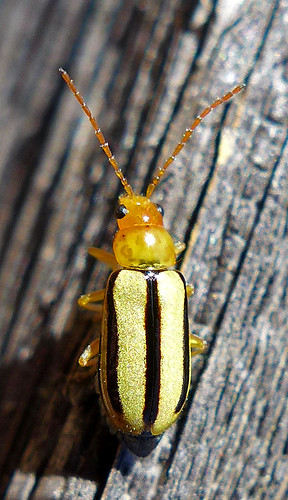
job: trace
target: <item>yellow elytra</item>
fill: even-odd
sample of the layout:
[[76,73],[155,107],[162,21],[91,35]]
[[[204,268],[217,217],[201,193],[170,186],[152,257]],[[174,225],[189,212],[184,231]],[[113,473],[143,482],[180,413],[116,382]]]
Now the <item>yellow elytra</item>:
[[99,306],[95,302],[103,301],[101,336],[88,346],[78,360],[81,366],[98,365],[97,377],[100,395],[108,422],[119,433],[129,449],[139,456],[147,456],[157,444],[163,433],[176,419],[184,406],[190,386],[191,368],[191,356],[205,352],[206,342],[189,332],[187,309],[187,297],[193,293],[193,287],[186,284],[181,273],[170,268],[174,266],[178,254],[186,247],[182,243],[175,244],[163,224],[163,209],[149,199],[167,168],[181,150],[195,129],[209,112],[241,91],[245,85],[240,85],[207,107],[185,132],[172,154],[148,186],[145,196],[135,194],[122,173],[95,119],[66,71],[60,68],[61,75],[89,118],[102,148],[126,191],[120,196],[116,214],[118,228],[113,241],[113,255],[98,248],[89,248],[89,253],[114,269],[108,280],[106,289],[95,291],[80,297],[79,305],[86,309],[99,312]]

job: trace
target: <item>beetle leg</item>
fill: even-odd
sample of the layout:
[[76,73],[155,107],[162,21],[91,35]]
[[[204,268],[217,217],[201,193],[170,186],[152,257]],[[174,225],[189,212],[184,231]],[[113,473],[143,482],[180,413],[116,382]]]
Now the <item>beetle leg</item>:
[[92,366],[96,364],[98,364],[99,347],[99,343],[100,339],[98,338],[92,342],[85,349],[81,355],[78,360],[78,362],[81,367],[85,367]]
[[176,258],[185,250],[186,246],[186,244],[182,242],[178,241],[174,241],[174,248],[176,256]]
[[115,254],[113,254],[102,249],[100,249],[95,247],[91,247],[87,249],[89,254],[90,255],[109,266],[112,270],[116,270],[120,267],[119,266],[114,255]]
[[100,289],[102,290],[95,291],[85,295],[81,295],[79,299],[78,298],[78,303],[81,308],[95,312],[99,314],[100,316],[102,313],[102,305],[100,304],[93,304],[94,302],[103,301],[105,293],[105,289]]
[[195,335],[191,333],[190,334],[189,342],[190,346],[191,351],[192,349],[191,356],[193,356],[199,354],[203,354],[207,351],[208,345],[206,341]]
[[186,284],[186,289],[187,297],[192,297],[190,296],[194,295],[194,286],[190,284]]

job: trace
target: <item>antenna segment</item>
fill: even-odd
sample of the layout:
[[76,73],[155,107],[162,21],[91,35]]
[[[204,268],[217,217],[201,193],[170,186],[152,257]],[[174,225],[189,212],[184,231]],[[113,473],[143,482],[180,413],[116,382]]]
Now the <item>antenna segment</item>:
[[58,68],[61,74],[67,85],[76,98],[80,104],[84,112],[88,118],[94,130],[95,134],[97,138],[100,143],[100,147],[102,148],[114,170],[117,176],[121,182],[126,192],[129,196],[133,196],[133,192],[132,188],[127,181],[118,165],[116,160],[110,149],[108,142],[106,142],[105,138],[96,120],[93,116],[91,112],[80,93],[77,89],[69,75],[63,68]]
[[159,169],[156,176],[152,180],[147,189],[146,194],[147,197],[150,198],[155,188],[158,184],[161,178],[164,174],[169,165],[173,162],[178,154],[182,149],[189,139],[196,128],[207,115],[214,109],[223,103],[229,100],[236,94],[243,90],[245,84],[237,86],[231,91],[226,94],[221,98],[219,98],[210,105],[204,109],[204,110],[195,120],[192,124],[190,128],[186,129],[185,133],[183,134],[182,139],[177,145],[172,154],[166,161],[163,167]]
[[[104,136],[99,126],[97,121],[93,116],[80,93],[77,89],[69,75],[63,68],[58,68],[67,85],[81,106],[84,112],[88,118],[93,128],[101,147],[106,155],[116,174],[123,186],[127,194],[132,197],[134,194],[132,188],[120,169],[116,160],[110,149],[109,145]],[[197,117],[189,128],[185,132],[182,137],[182,140],[178,143],[171,156],[166,161],[163,167],[158,169],[158,171],[156,175],[148,186],[145,197],[150,198],[156,186],[157,186],[169,165],[174,161],[176,157],[185,145],[196,128],[209,113],[214,109],[232,98],[236,94],[243,90],[246,84],[242,84],[237,86],[231,91],[226,94],[221,98],[216,99],[212,104],[205,108],[203,112]]]

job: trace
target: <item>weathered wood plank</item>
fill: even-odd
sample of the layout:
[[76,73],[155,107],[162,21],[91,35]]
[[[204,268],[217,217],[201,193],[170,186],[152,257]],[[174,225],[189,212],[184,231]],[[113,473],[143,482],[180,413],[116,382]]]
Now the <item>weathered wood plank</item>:
[[[193,498],[286,498],[288,494],[287,395],[287,203],[288,198],[287,145],[287,29],[288,7],[287,1],[201,2],[194,5],[184,0],[96,2],[28,0],[0,3],[1,56],[0,61],[2,103],[0,224],[1,244],[1,403],[0,495],[7,499],[94,498],[180,499]],[[164,436],[157,449],[147,459],[137,460],[127,450],[120,448],[114,461],[118,443],[102,420],[92,380],[81,383],[66,379],[75,372],[78,353],[100,327],[76,309],[77,296],[87,290],[104,286],[108,270],[86,257],[86,249],[93,243],[109,250],[115,225],[112,211],[121,188],[93,137],[93,132],[57,73],[58,65],[68,69],[95,113],[116,157],[135,189],[141,190],[201,109],[236,84],[245,81],[248,88],[232,102],[208,117],[191,139],[152,198],[164,205],[166,226],[188,246],[180,266],[188,281],[195,284],[195,295],[190,302],[191,328],[211,343],[207,357],[193,361],[194,384],[182,418]]]

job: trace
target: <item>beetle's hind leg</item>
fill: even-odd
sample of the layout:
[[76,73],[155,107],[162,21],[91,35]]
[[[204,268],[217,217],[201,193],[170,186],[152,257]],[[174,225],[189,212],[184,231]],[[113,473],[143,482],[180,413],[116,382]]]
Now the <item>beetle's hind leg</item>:
[[[207,350],[208,346],[207,342],[194,334],[190,333],[189,338],[189,344],[191,351],[191,356],[194,356],[198,354],[204,354]],[[190,284],[186,284],[186,289],[187,297],[191,297],[194,293],[194,286]]]
[[203,354],[207,351],[208,345],[206,341],[195,335],[191,333],[190,332],[189,343],[191,351],[191,356],[197,355],[199,354]]
[[82,367],[80,368],[86,367],[85,371],[76,371],[76,367],[73,369],[67,379],[65,387],[64,392],[74,404],[76,404],[79,396],[79,389],[76,389],[80,383],[95,376],[98,371],[99,367],[99,345],[101,339],[97,338],[86,347],[78,359],[78,364]]
[[193,294],[194,296],[194,286],[190,284],[186,284],[186,290],[187,296],[188,298],[192,296]]
[[[101,319],[103,310],[102,304],[96,304],[93,302],[103,301],[105,293],[105,289],[101,289],[82,296],[78,300],[79,306],[96,314],[97,316],[96,319],[94,314],[94,320]],[[99,343],[100,339],[98,338],[86,347],[81,355],[78,360],[79,365],[82,367],[92,367],[91,374],[95,373],[98,369],[99,353]]]
[[98,365],[97,366],[98,369],[99,351],[99,344],[100,340],[98,337],[97,339],[90,343],[85,349],[81,355],[78,360],[79,365],[82,367],[86,367]]

